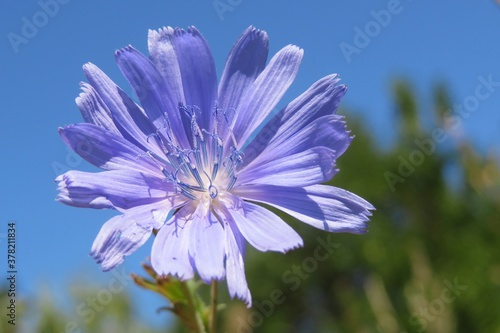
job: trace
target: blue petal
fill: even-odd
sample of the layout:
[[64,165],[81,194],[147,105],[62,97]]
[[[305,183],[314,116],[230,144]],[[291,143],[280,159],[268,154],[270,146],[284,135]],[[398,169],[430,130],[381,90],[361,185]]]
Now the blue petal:
[[236,117],[233,130],[237,143],[241,146],[263,122],[267,118],[294,80],[299,68],[303,55],[303,50],[293,45],[289,45],[282,49],[275,55],[253,83],[247,90],[245,94],[241,99],[239,105],[235,107],[236,111]]
[[242,252],[238,246],[238,238],[242,238],[242,236],[233,230],[226,228],[227,241],[226,248],[226,276],[229,293],[232,297],[238,298],[242,300],[250,307],[252,303],[252,299],[245,276],[243,255]]
[[157,154],[161,154],[161,148],[156,144],[155,140],[148,140],[149,135],[155,133],[156,129],[146,116],[141,108],[135,103],[103,72],[98,67],[91,63],[87,63],[83,67],[84,72],[91,85],[109,110],[115,125],[124,138],[145,150],[151,150]]
[[240,232],[231,214],[225,204],[215,204],[214,208],[217,213],[221,223],[223,223],[226,235],[225,253],[226,255],[226,276],[229,294],[244,301],[249,308],[252,303],[250,291],[246,280],[244,266],[244,259],[246,242],[244,237]]
[[83,91],[76,99],[76,103],[85,121],[86,122],[94,124],[118,135],[121,135],[114,123],[110,111],[99,95],[91,85],[82,82],[81,87]]
[[[243,151],[245,155],[244,164],[249,165],[272,141],[281,143],[286,142],[294,136],[298,132],[312,122],[321,117],[335,114],[337,108],[341,99],[345,93],[346,87],[342,85],[337,85],[340,79],[334,74],[323,78],[315,83],[305,92],[290,103],[283,109],[264,126]],[[267,151],[275,154],[275,149]]]
[[362,233],[366,232],[366,223],[374,207],[365,200],[350,192],[339,188],[325,185],[316,185],[303,188],[297,188],[280,186],[258,185],[252,186],[244,186],[233,189],[234,194],[240,196],[245,199],[265,203],[275,207],[306,223],[323,230],[334,232],[339,232]]
[[195,106],[199,108],[201,112],[200,118],[200,127],[208,130],[212,129],[213,116],[212,114],[217,93],[217,80],[214,60],[207,42],[198,30],[194,27],[190,27],[186,31],[182,29],[175,29],[173,33],[174,37],[172,41],[179,65],[180,72],[182,76],[182,80],[185,102],[189,106]]
[[[235,113],[231,110],[237,107],[240,101],[242,96],[255,80],[265,67],[268,54],[269,44],[267,33],[250,26],[243,33],[235,43],[226,61],[219,86],[218,101],[218,107],[225,112],[230,123]],[[227,126],[220,126],[220,136],[224,138],[227,131]]]
[[[161,205],[156,204],[141,206],[130,209],[125,214],[113,217],[104,224],[93,244],[90,255],[99,263],[105,272],[115,267],[124,261],[125,257],[131,254],[146,242],[151,235],[152,229],[159,226],[160,222],[154,212],[162,209]],[[166,216],[164,211],[160,216]]]
[[58,186],[59,193],[57,200],[65,204],[78,207],[101,209],[106,208],[125,210],[136,206],[148,204],[155,202],[162,201],[165,208],[172,208],[180,205],[185,201],[181,195],[176,194],[172,184],[162,179],[146,174],[128,170],[115,170],[96,173],[91,173],[72,170],[56,178],[59,183]]
[[287,224],[279,217],[267,209],[251,203],[245,202],[241,210],[237,210],[231,209],[229,210],[237,226],[241,233],[248,242],[257,249],[261,251],[276,251],[285,253],[289,250],[302,246],[303,244],[301,237]]
[[107,131],[101,127],[87,123],[81,123],[67,126],[63,128],[59,128],[59,132],[65,143],[83,158],[92,164],[103,169],[112,170],[125,169],[153,174],[162,174],[158,168],[143,151],[122,137]]
[[283,115],[282,120],[283,124],[278,131],[278,136],[290,137],[299,130],[320,117],[327,115],[335,114],[342,98],[346,92],[346,86],[337,84],[340,80],[336,74],[332,74],[321,79],[316,82],[305,92],[289,104],[283,110]]
[[[200,127],[208,130],[212,129],[213,116],[212,114],[217,93],[217,85],[215,64],[207,42],[196,28],[191,27],[186,31],[182,29],[166,27],[157,31],[149,31],[149,50],[151,59],[165,79],[168,85],[167,90],[177,109],[177,103],[181,103],[189,107],[193,107],[198,118]],[[181,115],[185,130],[190,133],[190,119],[181,113]]]
[[300,187],[312,185],[330,180],[336,172],[335,165],[335,152],[329,148],[323,147],[315,147],[308,150],[274,160],[267,161],[260,164],[255,163],[241,171],[235,186],[254,184],[263,184],[285,186]]
[[132,86],[144,109],[149,118],[158,130],[172,131],[175,139],[177,139],[180,145],[187,147],[188,143],[185,131],[178,112],[170,112],[168,110],[177,109],[177,103],[182,101],[172,101],[168,93],[168,87],[165,82],[165,80],[158,71],[154,64],[145,56],[131,46],[129,46],[120,50],[116,51],[115,56],[117,63],[123,74]]
[[151,260],[152,266],[157,273],[161,275],[172,275],[184,280],[194,277],[194,272],[189,255],[189,245],[191,229],[194,224],[189,219],[195,208],[191,205],[187,205],[180,209],[170,220],[165,223],[156,236],[152,247]]
[[225,275],[225,271],[224,267],[226,235],[221,223],[216,219],[210,211],[204,212],[203,206],[199,205],[193,216],[193,220],[189,222],[193,224],[191,228],[190,236],[189,253],[199,275],[202,280],[209,284],[212,279],[221,280]]
[[[170,27],[157,30],[149,30],[148,35],[148,40],[149,58],[163,78],[165,87],[163,92],[165,96],[165,102],[167,105],[167,112],[172,125],[180,128],[177,131],[178,135],[182,136],[179,141],[187,144],[186,134],[191,133],[191,125],[190,120],[185,114],[181,114],[179,108],[179,103],[186,104],[184,94],[181,71],[173,43],[173,39],[175,38],[174,29]],[[184,131],[180,130],[184,127]]]
[[286,157],[316,147],[325,146],[335,152],[335,159],[342,155],[348,147],[352,140],[352,138],[347,130],[342,116],[334,115],[330,115],[321,117],[315,120],[289,138],[284,141],[279,136],[276,140],[272,140],[260,155],[256,159],[252,161],[250,165],[259,165],[264,163],[268,163],[273,160]]

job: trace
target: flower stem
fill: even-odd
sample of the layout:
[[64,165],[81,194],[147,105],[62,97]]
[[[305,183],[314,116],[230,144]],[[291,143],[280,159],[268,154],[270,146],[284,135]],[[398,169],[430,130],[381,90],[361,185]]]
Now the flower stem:
[[209,326],[210,326],[209,331],[209,333],[216,333],[216,329],[217,309],[217,303],[218,285],[218,281],[214,279],[213,281],[212,279],[211,290],[211,310]]
[[198,311],[195,302],[194,297],[189,287],[188,287],[186,282],[182,282],[181,285],[183,292],[186,297],[188,304],[194,318],[193,326],[193,331],[196,333],[206,333],[201,316],[201,315]]

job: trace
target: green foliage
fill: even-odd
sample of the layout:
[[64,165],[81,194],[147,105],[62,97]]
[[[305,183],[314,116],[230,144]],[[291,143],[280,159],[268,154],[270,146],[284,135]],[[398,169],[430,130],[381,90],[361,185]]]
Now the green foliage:
[[[211,323],[212,318],[210,308],[206,305],[201,296],[197,291],[202,283],[193,279],[186,281],[181,281],[175,278],[169,277],[158,276],[150,265],[144,264],[142,265],[148,276],[147,278],[133,275],[134,282],[143,288],[157,293],[163,296],[169,302],[169,306],[164,307],[161,310],[171,311],[182,321],[186,328],[194,332],[206,332]],[[213,286],[216,291],[217,282],[213,282]],[[213,310],[217,313],[217,307]]]
[[[92,301],[106,288],[95,286],[90,286],[89,282],[85,287],[78,283],[71,287],[69,304],[62,305],[53,303],[54,294],[46,290],[42,291],[37,299],[27,299],[21,298],[17,300],[16,326],[8,325],[6,320],[2,320],[0,326],[0,332],[11,333],[22,333],[26,332],[47,333],[134,333],[138,332],[145,333],[155,333],[164,332],[149,328],[135,319],[135,311],[130,298],[125,291],[120,293],[113,294],[112,298],[105,302],[105,306],[101,303]],[[7,295],[2,290],[1,297],[1,304],[6,304]],[[83,311],[78,315],[74,310],[80,307]]]

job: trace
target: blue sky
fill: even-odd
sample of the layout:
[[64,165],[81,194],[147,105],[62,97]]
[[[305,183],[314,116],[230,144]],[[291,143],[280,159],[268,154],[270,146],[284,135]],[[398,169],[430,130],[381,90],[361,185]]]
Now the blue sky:
[[[21,294],[31,295],[45,285],[64,300],[67,284],[82,273],[104,286],[113,278],[112,274],[103,274],[87,255],[101,224],[113,214],[109,212],[84,210],[64,206],[53,201],[56,194],[54,179],[59,172],[69,169],[94,170],[87,163],[68,151],[56,131],[59,126],[82,121],[73,99],[79,94],[79,82],[85,79],[80,66],[89,61],[95,63],[128,92],[132,92],[114,63],[114,51],[130,43],[146,53],[148,29],[156,29],[166,25],[184,27],[196,25],[210,43],[219,75],[232,43],[247,26],[252,25],[269,32],[271,55],[287,44],[296,44],[306,51],[298,77],[285,97],[283,103],[298,95],[317,79],[333,72],[339,73],[349,88],[343,104],[362,118],[367,130],[374,132],[381,147],[390,146],[395,137],[395,114],[389,91],[392,79],[402,77],[410,79],[420,100],[423,119],[431,119],[432,87],[439,81],[447,84],[456,103],[473,102],[482,79],[500,83],[499,43],[500,9],[493,1],[415,1],[410,0],[344,1],[312,1],[306,2],[250,0],[220,0],[218,13],[212,0],[163,1],[98,1],[54,0],[24,1],[5,0],[0,5],[0,74],[2,78],[0,136],[3,170],[0,210],[0,234],[6,234],[8,220],[16,220],[18,232],[18,287]],[[479,99],[459,130],[484,152],[492,151],[500,157],[500,86],[492,83],[487,97]],[[148,300],[147,305],[140,307],[141,313],[150,318],[161,301],[146,296],[130,283],[127,287],[141,301]],[[136,272],[150,249],[150,242],[123,264],[125,272]]]

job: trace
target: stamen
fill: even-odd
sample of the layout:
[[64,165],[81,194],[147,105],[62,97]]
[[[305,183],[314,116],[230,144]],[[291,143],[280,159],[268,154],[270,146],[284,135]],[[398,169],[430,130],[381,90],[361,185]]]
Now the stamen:
[[[149,138],[152,136],[156,138],[159,144],[163,149],[165,153],[169,151],[168,146],[173,147],[171,146],[178,145],[171,129],[170,122],[168,118],[168,114],[165,112],[163,115],[164,123],[163,128],[157,128],[155,132],[148,135],[146,139],[147,142],[149,142]],[[161,129],[165,129],[165,132],[166,136],[161,133]],[[166,143],[165,145],[164,139],[166,139]]]
[[208,161],[208,156],[207,145],[205,141],[204,140],[201,144],[201,148],[203,160],[203,168],[205,168],[207,167],[209,162]]
[[181,194],[182,194],[188,198],[192,200],[196,200],[197,198],[196,196],[187,191],[183,189],[181,189]]
[[235,183],[237,179],[237,176],[236,175],[232,175],[231,179],[226,189],[227,191],[231,190]]
[[180,181],[180,186],[182,186],[184,188],[194,191],[202,192],[206,192],[206,189],[204,187],[196,186],[188,184],[181,182]]
[[161,167],[161,171],[167,178],[167,179],[171,176],[165,168]]
[[215,199],[217,197],[218,193],[218,192],[217,188],[212,185],[210,185],[209,188],[209,194],[212,199]]
[[184,183],[178,180],[177,175],[177,174],[179,170],[176,170],[176,172],[171,174],[166,174],[167,178],[168,179],[172,181],[176,187],[176,188],[180,188],[180,191],[183,195],[192,200],[197,200],[196,196],[191,192],[196,188],[192,186]]
[[168,172],[158,161],[155,157],[155,156],[161,161],[167,162],[165,163],[168,165],[169,165],[167,161],[162,160],[159,156],[154,153],[150,151],[148,151],[144,154],[149,157],[150,157],[164,175],[168,178],[170,177],[169,173]]
[[188,156],[184,151],[180,150],[178,152],[177,161],[178,159],[180,169],[183,171],[184,175],[189,176],[189,175],[191,172],[189,167],[187,166],[190,165],[190,161]]
[[242,156],[244,156],[243,152],[242,152],[235,148],[235,146],[232,146],[230,155],[228,157],[230,163],[226,163],[226,173],[228,178],[230,178],[230,181],[226,188],[228,191],[231,190],[235,183],[237,179],[236,169],[242,162],[243,164],[243,160]]
[[242,156],[244,156],[244,153],[240,151],[234,146],[232,146],[231,149],[230,159],[234,166],[236,167],[242,163],[243,163],[243,159]]
[[200,151],[199,149],[195,149],[193,152],[195,157],[196,165],[198,169],[202,170],[204,169],[203,164],[203,162],[201,156]]
[[167,154],[166,155],[168,160],[174,169],[176,170],[180,168],[178,161],[173,154],[169,153]]
[[155,137],[160,143],[161,141],[161,139],[160,139],[157,131],[156,131],[153,133],[149,134],[146,138],[146,142],[149,143],[150,136],[151,137]]
[[[212,139],[212,157],[217,156],[216,153],[217,155],[217,148],[218,140],[216,140],[213,136]],[[213,157],[212,159],[212,163],[214,163],[215,159]]]
[[168,151],[167,147],[163,141],[163,140],[159,133],[159,130],[157,130],[153,133],[149,134],[146,138],[146,142],[149,143],[151,137],[155,138],[161,150],[165,153],[169,152]]
[[190,170],[192,175],[193,175],[200,186],[200,187],[204,188],[204,184],[200,175],[196,167],[192,164]]
[[[158,162],[160,162],[168,166],[173,167],[173,165],[168,161],[164,159],[155,153],[148,150],[146,154],[155,161],[155,162],[158,166]],[[168,154],[167,155],[168,157]]]
[[193,115],[191,121],[191,128],[193,135],[193,144],[194,148],[197,148],[198,140],[197,141],[198,136],[203,142],[203,136],[202,132],[199,127],[196,121],[196,117],[193,111]]
[[219,165],[222,164],[223,152],[223,143],[221,139],[219,138],[217,138],[217,146],[216,150],[217,162]]
[[232,172],[233,168],[233,167],[232,163],[228,163],[227,159],[224,163],[226,174],[227,175],[229,176]]
[[201,130],[199,126],[196,121],[196,117],[195,108],[199,109],[195,106],[188,107],[179,102],[178,106],[180,111],[184,112],[190,119],[191,125],[191,129],[193,137],[193,147],[197,149],[197,142],[196,137],[199,136],[201,137],[201,140],[203,140],[203,135]]
[[[159,156],[151,151],[146,152],[147,157],[151,158],[168,180],[172,182],[178,192],[191,200],[206,200],[195,192],[203,192],[208,193],[211,199],[217,199],[220,190],[217,185],[222,182],[227,184],[225,190],[230,191],[237,182],[237,169],[243,162],[243,153],[237,149],[238,145],[230,124],[234,117],[229,117],[229,112],[223,112],[216,105],[211,113],[214,118],[212,130],[199,128],[197,121],[198,108],[194,106],[188,106],[178,103],[179,110],[190,119],[192,142],[190,147],[182,147],[175,143],[175,138],[171,130],[167,115],[165,115],[165,132],[158,130],[147,137],[154,137],[165,152],[165,156]],[[225,149],[223,141],[218,133],[222,124],[227,126],[232,145]],[[224,120],[219,123],[219,119],[221,112]],[[232,108],[228,111],[236,112]],[[219,175],[223,171],[223,176]]]
[[218,134],[218,116],[219,110],[217,105],[215,105],[214,110],[212,114],[214,118],[214,125],[213,132],[214,134]]
[[[211,136],[212,140],[212,161],[213,165],[212,174],[212,179],[216,179],[215,178],[217,174],[219,165],[222,163],[223,145],[222,139],[215,133],[210,134],[206,130],[202,130],[208,135]],[[208,155],[205,159],[205,167],[207,167],[208,159]]]
[[229,130],[231,128],[231,124],[228,116],[228,111],[232,111],[234,115],[236,114],[236,110],[233,108],[228,109],[227,111],[223,111],[223,116],[225,120],[226,124]]
[[212,176],[211,179],[215,179],[217,175],[219,168],[219,163],[217,162],[215,162],[213,168],[212,172]]

